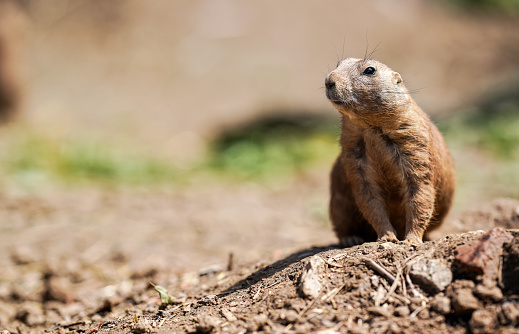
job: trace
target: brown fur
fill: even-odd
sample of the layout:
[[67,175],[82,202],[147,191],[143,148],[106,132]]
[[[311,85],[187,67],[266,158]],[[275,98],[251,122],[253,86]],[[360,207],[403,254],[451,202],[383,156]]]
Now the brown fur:
[[0,124],[12,120],[19,111],[21,105],[23,92],[21,68],[23,61],[26,22],[24,14],[17,1],[9,0],[0,0]]
[[[377,239],[389,241],[404,240],[411,243],[422,242],[425,233],[439,226],[443,221],[451,206],[455,187],[455,173],[453,161],[441,134],[408,93],[399,74],[378,61],[349,58],[342,61],[326,78],[326,95],[342,115],[341,152],[331,172],[331,190],[330,215],[334,229],[342,244],[347,246]],[[374,74],[363,73],[368,66],[376,69]]]

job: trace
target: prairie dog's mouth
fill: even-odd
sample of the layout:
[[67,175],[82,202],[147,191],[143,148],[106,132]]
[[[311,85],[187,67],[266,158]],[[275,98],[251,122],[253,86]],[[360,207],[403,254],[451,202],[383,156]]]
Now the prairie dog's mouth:
[[331,99],[330,100],[333,104],[340,105],[344,105],[345,103],[345,102],[341,100],[337,100]]
[[335,88],[336,87],[329,88],[329,86],[326,90],[326,96],[332,103],[337,105],[341,105],[345,103],[340,97],[338,93]]

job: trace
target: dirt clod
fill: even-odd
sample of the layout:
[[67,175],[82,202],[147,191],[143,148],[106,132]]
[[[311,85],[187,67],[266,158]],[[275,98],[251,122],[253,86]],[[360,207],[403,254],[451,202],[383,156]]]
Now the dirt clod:
[[451,303],[449,298],[445,296],[441,295],[436,295],[431,302],[431,308],[438,313],[444,315],[450,313],[451,309]]
[[451,285],[447,291],[447,295],[450,297],[453,309],[456,314],[463,316],[469,314],[480,307],[480,303],[474,295],[472,291],[475,287],[475,285],[472,281],[460,280]]
[[401,317],[407,317],[410,313],[409,308],[406,306],[399,306],[395,308],[394,314]]
[[217,318],[216,317],[205,314],[198,316],[198,321],[197,330],[202,333],[211,333],[218,326],[221,321]]
[[[482,237],[484,231],[452,235],[418,245],[402,243],[369,243],[342,249],[334,246],[304,248],[296,252],[279,252],[248,262],[237,256],[232,272],[212,264],[225,262],[229,252],[222,252],[221,261],[201,263],[199,268],[180,269],[170,263],[154,263],[152,256],[135,266],[128,262],[137,255],[94,243],[82,252],[73,252],[50,256],[36,252],[44,261],[20,261],[15,264],[9,252],[5,252],[0,283],[0,328],[12,333],[69,332],[102,334],[115,333],[174,333],[178,332],[231,333],[257,332],[262,333],[458,333],[491,331],[497,327],[504,333],[511,332],[519,323],[519,304],[512,291],[516,282],[509,280],[517,266],[519,231],[509,230],[515,239],[503,244],[501,279],[479,279],[462,271],[455,263],[454,249],[461,245],[468,245]],[[452,281],[441,293],[426,287],[410,270],[413,265],[423,261],[425,269],[433,263],[452,272]],[[313,272],[321,286],[314,298],[303,294],[300,287],[303,274]],[[149,282],[165,287],[176,299],[161,310],[161,300]],[[118,230],[110,234],[110,239],[122,232]]]
[[150,333],[154,333],[157,331],[148,323],[138,322],[140,323],[135,324],[132,329],[132,333],[139,334]]
[[473,312],[469,323],[471,330],[474,334],[486,333],[490,333],[495,332],[499,324],[497,318],[496,312],[489,310],[485,309],[481,309]]
[[494,284],[489,286],[489,284],[478,284],[475,289],[474,294],[480,299],[484,301],[492,301],[496,302],[502,299],[503,298],[503,294],[501,290],[498,286]]
[[504,324],[515,326],[519,325],[519,302],[517,301],[505,301],[501,306],[502,313],[504,317]]

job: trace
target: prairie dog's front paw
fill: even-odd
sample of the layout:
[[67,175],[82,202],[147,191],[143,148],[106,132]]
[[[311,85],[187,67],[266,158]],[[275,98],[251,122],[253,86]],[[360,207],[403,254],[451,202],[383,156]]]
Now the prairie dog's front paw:
[[404,241],[405,243],[412,244],[419,244],[423,243],[422,239],[418,237],[414,236],[408,236]]
[[396,236],[393,232],[387,232],[387,233],[379,237],[377,241],[382,242],[398,242],[398,240]]

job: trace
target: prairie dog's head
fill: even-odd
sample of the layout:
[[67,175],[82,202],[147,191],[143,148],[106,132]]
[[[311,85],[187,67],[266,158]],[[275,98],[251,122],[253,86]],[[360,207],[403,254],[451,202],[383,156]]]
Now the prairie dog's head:
[[406,106],[411,99],[399,73],[395,72],[385,65],[375,60],[368,60],[348,58],[341,61],[335,70],[329,73],[325,80],[326,96],[341,113],[353,117],[359,117],[365,120],[375,117],[386,117],[397,112]]

